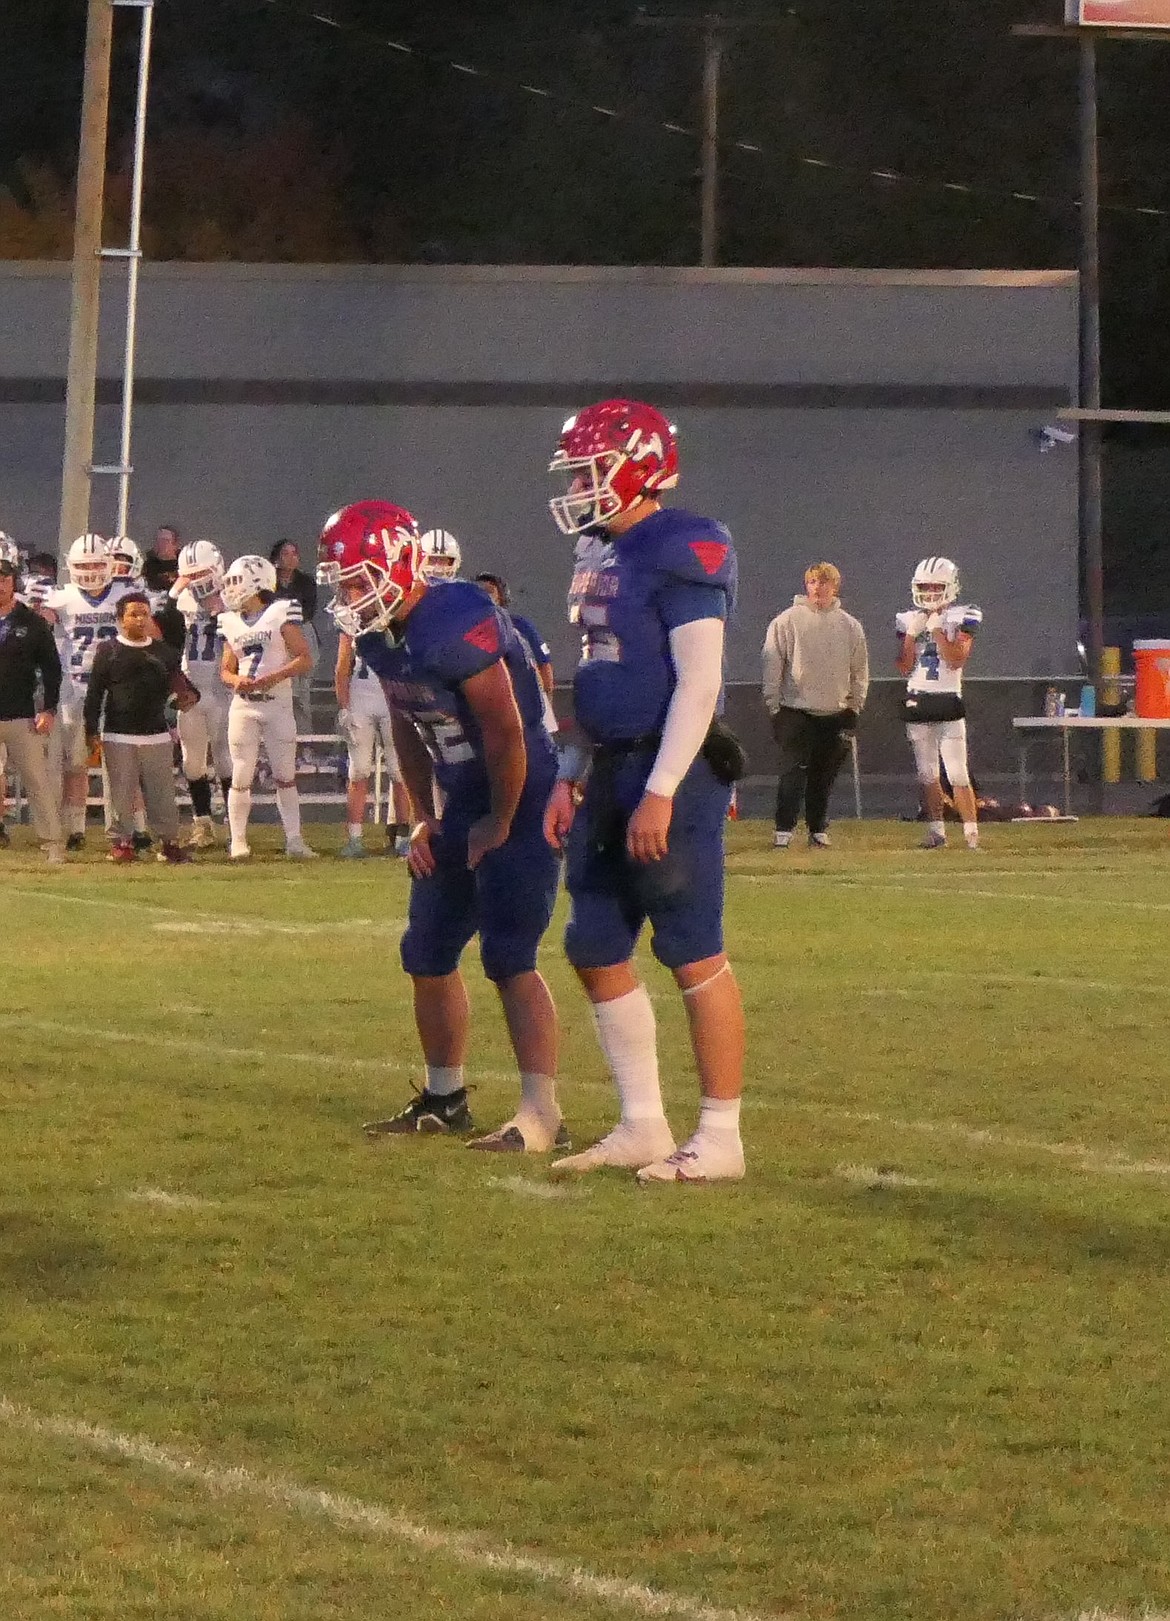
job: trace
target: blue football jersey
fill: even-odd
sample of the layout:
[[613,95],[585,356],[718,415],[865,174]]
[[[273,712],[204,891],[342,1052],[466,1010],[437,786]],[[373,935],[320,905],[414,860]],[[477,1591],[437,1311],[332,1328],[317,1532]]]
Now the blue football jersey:
[[403,622],[400,641],[380,631],[357,637],[355,651],[380,678],[390,705],[416,723],[433,761],[436,780],[446,799],[482,798],[490,786],[479,725],[462,691],[463,683],[503,659],[511,677],[528,749],[528,777],[546,770],[555,753],[544,718],[544,697],[529,651],[506,613],[498,609],[479,585],[454,580],[429,590]]
[[569,621],[580,629],[583,649],[574,679],[574,715],[585,733],[595,742],[615,741],[653,734],[663,727],[676,680],[669,642],[670,631],[701,618],[729,618],[735,600],[736,562],[730,532],[718,522],[677,509],[664,508],[616,538],[585,537],[579,544],[569,599]]
[[537,665],[551,662],[551,651],[547,643],[533,622],[523,615],[508,610],[514,626],[528,646]]

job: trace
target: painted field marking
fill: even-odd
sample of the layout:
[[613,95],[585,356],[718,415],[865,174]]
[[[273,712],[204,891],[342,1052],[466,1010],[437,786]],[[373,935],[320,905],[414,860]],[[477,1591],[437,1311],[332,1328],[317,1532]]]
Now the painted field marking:
[[858,890],[907,895],[935,895],[953,900],[957,898],[980,898],[999,901],[1041,901],[1072,906],[1170,914],[1170,902],[1162,903],[1044,893],[993,890],[913,883],[889,883],[815,874],[752,874],[729,871],[727,877],[745,883],[761,885],[812,885],[842,890]]
[[851,1183],[873,1189],[933,1186],[929,1181],[903,1173],[888,1167],[874,1167],[850,1163],[835,1166],[834,1175]]
[[[748,1096],[744,1103],[747,1110],[810,1113],[826,1120],[840,1120],[924,1135],[944,1136],[976,1146],[1047,1155],[1081,1162],[1082,1168],[1113,1175],[1170,1175],[1170,1163],[1153,1160],[1134,1161],[1119,1153],[1108,1153],[1080,1144],[1032,1139],[952,1121],[910,1121],[877,1113],[840,1109],[827,1104]],[[419,1065],[390,1059],[366,1059],[327,1053],[284,1052],[261,1048],[228,1046],[200,1038],[150,1037],[151,1048],[269,1063],[282,1063],[386,1073],[415,1073]],[[28,1029],[41,1034],[122,1045],[142,1046],[142,1035],[0,1013],[0,1028]],[[477,1070],[470,1073],[482,1080],[510,1084],[517,1078],[510,1072]],[[573,1083],[581,1089],[610,1091],[610,1083],[602,1080],[581,1080]]]
[[548,1202],[580,1199],[587,1196],[587,1190],[579,1186],[570,1186],[562,1182],[542,1182],[516,1175],[507,1177],[489,1176],[487,1183],[518,1196]]
[[144,1187],[129,1191],[125,1196],[127,1202],[151,1204],[165,1208],[181,1209],[212,1208],[219,1202],[192,1195],[171,1192],[153,1187]]
[[680,1617],[687,1621],[781,1621],[753,1613],[709,1605],[700,1599],[597,1573],[561,1560],[518,1553],[508,1546],[496,1547],[464,1533],[429,1527],[381,1505],[237,1468],[205,1463],[141,1438],[63,1416],[41,1414],[0,1396],[0,1421],[18,1433],[77,1443],[97,1453],[123,1458],[159,1473],[200,1485],[213,1496],[240,1498],[329,1523],[344,1531],[354,1531],[410,1545],[479,1571],[516,1576],[651,1617]]
[[222,914],[202,912],[196,909],[159,906],[148,902],[78,895],[60,892],[7,888],[4,894],[51,904],[57,902],[125,913],[129,911],[142,913],[161,920],[153,926],[161,932],[225,934],[238,931],[241,935],[269,933],[296,935],[329,935],[357,930],[374,933],[398,932],[406,925],[405,917],[387,916],[379,918],[345,918],[321,922],[289,923],[246,914]]

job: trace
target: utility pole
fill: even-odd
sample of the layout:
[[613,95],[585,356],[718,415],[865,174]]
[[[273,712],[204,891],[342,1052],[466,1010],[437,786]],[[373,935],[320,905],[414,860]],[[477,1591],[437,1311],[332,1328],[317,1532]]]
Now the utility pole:
[[[1079,299],[1079,375],[1077,407],[1060,415],[1078,422],[1079,538],[1085,573],[1085,604],[1088,622],[1087,657],[1093,682],[1101,682],[1104,638],[1103,427],[1106,422],[1135,419],[1134,411],[1103,409],[1100,325],[1100,232],[1097,43],[1101,39],[1124,42],[1170,44],[1170,30],[1076,25],[1070,22],[1063,25],[1018,24],[1010,31],[1018,38],[1054,40],[1077,44],[1079,55],[1078,90],[1078,145],[1080,182]],[[1138,413],[1144,421],[1170,425],[1170,413]]]
[[97,375],[102,236],[110,74],[113,36],[113,0],[88,0],[84,77],[76,189],[71,310],[65,421],[65,436],[58,546],[63,554],[73,539],[88,528]]
[[788,28],[791,17],[729,17],[713,11],[703,15],[651,13],[641,8],[634,19],[639,26],[701,31],[703,46],[700,224],[700,265],[713,268],[719,261],[719,133],[721,77],[727,39],[731,33],[756,28]]

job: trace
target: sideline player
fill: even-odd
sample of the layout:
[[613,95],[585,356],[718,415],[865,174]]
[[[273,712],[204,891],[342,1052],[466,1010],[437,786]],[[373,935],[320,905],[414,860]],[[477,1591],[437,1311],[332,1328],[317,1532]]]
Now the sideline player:
[[[724,832],[733,770],[708,739],[721,697],[725,623],[734,601],[736,564],[729,531],[715,521],[660,506],[660,495],[678,482],[676,430],[658,410],[634,401],[609,400],[583,410],[566,423],[549,470],[564,486],[549,504],[562,533],[581,536],[570,596],[570,618],[582,633],[582,657],[574,678],[574,714],[588,746],[566,748],[546,816],[546,836],[559,847],[567,843],[567,883],[572,903],[565,948],[591,1002],[599,1039],[618,1091],[622,1118],[601,1142],[553,1166],[560,1174],[613,1166],[636,1170],[640,1181],[699,1182],[743,1177],[744,1157],[739,1126],[745,1026],[740,994],[723,946]],[[671,970],[684,1000],[702,1097],[697,1132],[678,1149],[662,1107],[653,1006],[631,963],[645,921],[650,920],[654,955]]]
[[410,802],[401,775],[394,746],[390,710],[380,681],[355,652],[353,638],[342,631],[339,636],[334,683],[338,706],[337,728],[346,741],[348,758],[347,811],[347,841],[338,854],[343,859],[362,859],[367,853],[362,839],[369,780],[374,770],[375,744],[380,740],[384,765],[391,784],[391,801],[394,819],[386,827],[387,851],[397,856],[408,855],[411,818]]
[[462,561],[461,545],[454,535],[444,529],[436,528],[425,531],[419,538],[420,550],[420,573],[428,583],[433,584],[454,580],[459,577]]
[[908,679],[904,710],[907,735],[913,752],[928,823],[922,847],[931,850],[947,845],[939,761],[941,755],[962,821],[967,849],[979,849],[977,808],[968,768],[965,707],[962,695],[962,675],[983,617],[978,606],[958,603],[960,580],[957,565],[948,558],[938,556],[922,559],[912,575],[911,590],[914,607],[895,616],[899,647],[895,668]]
[[209,848],[216,843],[211,811],[211,768],[220,780],[226,806],[234,768],[228,743],[228,713],[232,694],[224,682],[221,667],[224,643],[219,628],[225,567],[220,549],[206,539],[184,545],[179,555],[180,574],[170,593],[186,627],[180,669],[200,694],[200,702],[179,712],[178,727],[183,766],[192,804],[193,827],[188,842],[190,848]]
[[276,569],[266,558],[247,554],[229,565],[220,590],[226,610],[219,615],[219,629],[225,643],[220,666],[224,684],[233,691],[228,718],[228,742],[232,763],[232,783],[228,795],[231,860],[245,860],[252,854],[247,843],[247,829],[260,747],[263,742],[274,780],[276,801],[285,836],[285,853],[290,858],[311,859],[317,854],[304,843],[296,781],[296,731],[291,682],[294,677],[312,667],[312,655],[301,625],[301,607],[295,599],[275,597]]
[[337,592],[329,611],[385,687],[402,772],[419,820],[411,836],[409,920],[401,947],[402,968],[412,978],[415,1016],[426,1067],[426,1088],[398,1115],[367,1127],[369,1134],[473,1131],[463,1076],[469,1041],[469,1003],[458,962],[477,931],[484,972],[498,990],[521,1078],[521,1103],[509,1122],[471,1146],[506,1152],[545,1152],[564,1139],[555,1083],[558,1033],[555,1007],[535,960],[555,904],[559,860],[542,835],[543,810],[556,775],[556,755],[544,723],[542,695],[530,660],[512,624],[475,584],[458,580],[434,587],[422,574],[417,524],[407,510],[375,500],[349,506],[329,519],[320,538],[320,578]]
[[117,637],[117,604],[133,586],[132,580],[114,578],[114,561],[110,544],[99,534],[89,532],[73,541],[66,558],[69,582],[45,595],[40,612],[58,632],[64,677],[60,703],[61,760],[63,777],[62,812],[67,851],[84,849],[88,789],[89,755],[83,717],[83,706],[96,651],[101,642]]

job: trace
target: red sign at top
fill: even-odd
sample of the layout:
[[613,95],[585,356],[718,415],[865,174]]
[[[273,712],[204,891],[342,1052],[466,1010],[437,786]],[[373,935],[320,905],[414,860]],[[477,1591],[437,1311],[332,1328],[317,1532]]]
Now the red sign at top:
[[1067,19],[1071,24],[1123,28],[1170,29],[1170,0],[1067,0]]

